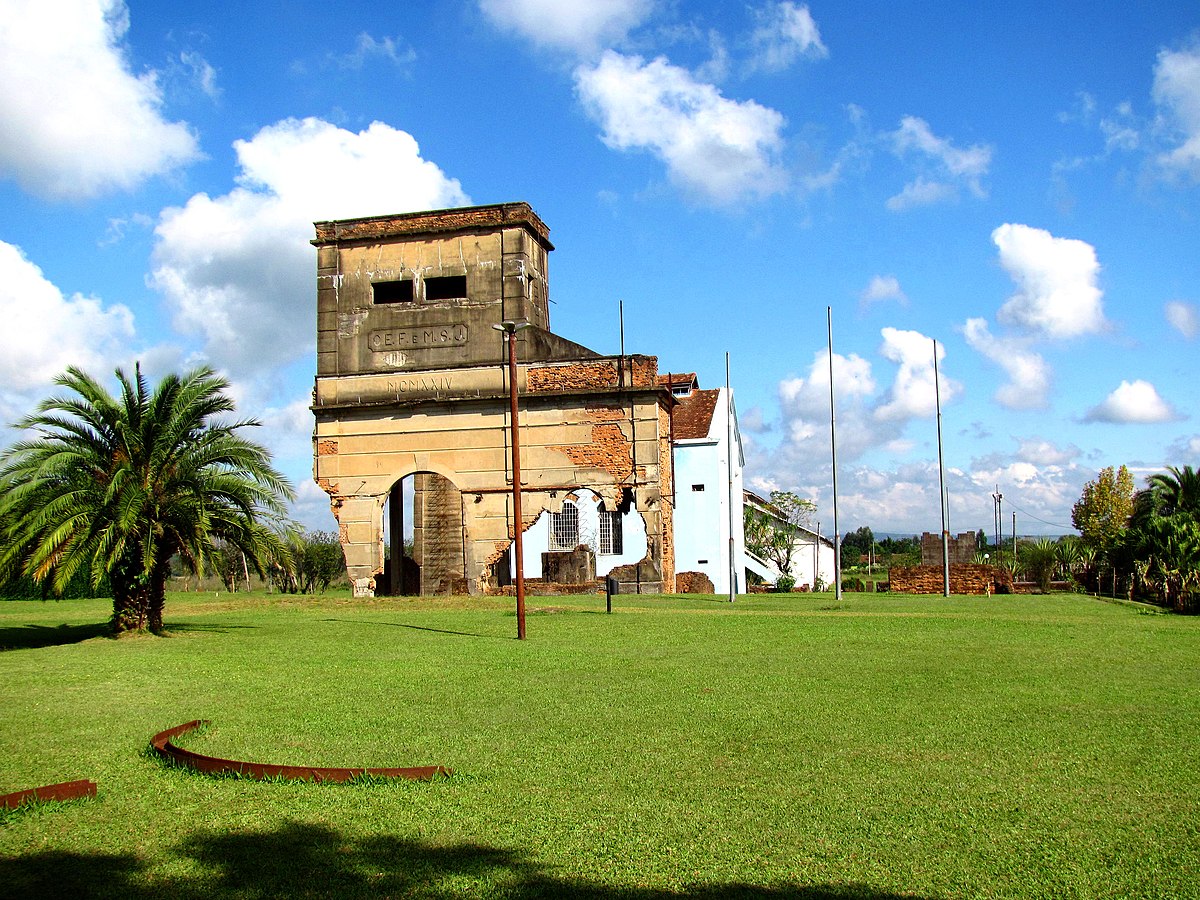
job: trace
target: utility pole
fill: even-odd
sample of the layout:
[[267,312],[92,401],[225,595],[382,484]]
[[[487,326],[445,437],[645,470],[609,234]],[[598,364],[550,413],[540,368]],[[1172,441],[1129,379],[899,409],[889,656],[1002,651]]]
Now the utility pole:
[[949,531],[947,508],[947,498],[945,484],[942,442],[940,396],[937,356],[937,340],[933,339],[933,364],[935,379],[935,394],[939,471],[939,487],[941,510],[943,570],[943,596],[950,597]]
[[525,589],[523,563],[521,492],[517,377],[515,333],[529,327],[531,323],[506,320],[491,327],[504,333],[508,346],[508,367],[510,402],[510,421],[513,487],[513,548],[515,557],[517,634],[519,640],[524,640],[526,635],[525,620]]
[[832,327],[831,307],[827,307],[827,319],[830,389],[830,412],[833,502],[834,534],[833,536],[834,556],[835,600],[842,601],[840,546],[840,534],[838,520],[838,503],[835,414]]

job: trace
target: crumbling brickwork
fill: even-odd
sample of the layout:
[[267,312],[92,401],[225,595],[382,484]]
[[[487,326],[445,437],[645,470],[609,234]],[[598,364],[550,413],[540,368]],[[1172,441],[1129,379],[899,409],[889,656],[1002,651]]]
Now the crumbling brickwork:
[[[951,564],[950,569],[950,593],[981,595],[1012,591],[1011,573],[991,565],[969,564]],[[939,564],[904,567],[892,567],[889,571],[889,589],[894,592],[921,594],[943,594],[943,566]]]
[[627,482],[633,469],[631,451],[632,445],[618,424],[598,424],[591,427],[591,443],[580,445],[558,445],[554,447],[566,455],[574,465],[582,468],[597,469],[610,473],[618,484]]
[[615,388],[618,384],[618,373],[616,365],[610,362],[590,362],[542,366],[530,366],[527,375],[527,388],[532,393],[587,390],[601,388]]
[[[950,564],[971,564],[977,551],[977,538],[974,532],[960,533],[956,538],[950,538],[948,542],[949,560]],[[941,566],[943,562],[943,548],[941,535],[925,532],[921,538],[921,553],[922,565],[930,565]]]
[[715,590],[712,580],[703,572],[690,571],[678,573],[676,577],[676,592],[682,594],[714,594]]

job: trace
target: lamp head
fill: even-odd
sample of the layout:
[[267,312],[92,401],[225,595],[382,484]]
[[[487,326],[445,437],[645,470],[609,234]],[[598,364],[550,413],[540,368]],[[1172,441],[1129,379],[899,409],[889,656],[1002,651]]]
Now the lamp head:
[[529,327],[531,327],[531,323],[525,320],[519,321],[509,320],[505,320],[500,323],[491,325],[493,329],[511,334]]

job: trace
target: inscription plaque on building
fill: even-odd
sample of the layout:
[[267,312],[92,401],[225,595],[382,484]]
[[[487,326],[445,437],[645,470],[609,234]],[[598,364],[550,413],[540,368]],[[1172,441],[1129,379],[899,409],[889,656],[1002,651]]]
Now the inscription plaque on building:
[[465,323],[417,328],[386,329],[371,331],[368,337],[368,345],[373,352],[388,352],[407,349],[425,349],[463,345],[467,343],[468,331]]

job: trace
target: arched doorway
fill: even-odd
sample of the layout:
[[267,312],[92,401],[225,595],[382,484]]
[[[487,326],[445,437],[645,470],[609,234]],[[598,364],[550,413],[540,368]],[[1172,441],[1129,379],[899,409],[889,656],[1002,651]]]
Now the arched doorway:
[[468,593],[467,577],[469,552],[463,494],[451,479],[434,472],[422,471],[403,476],[394,483],[383,503],[383,530],[386,553],[381,587],[392,596],[436,596]]

